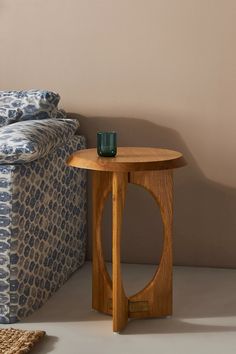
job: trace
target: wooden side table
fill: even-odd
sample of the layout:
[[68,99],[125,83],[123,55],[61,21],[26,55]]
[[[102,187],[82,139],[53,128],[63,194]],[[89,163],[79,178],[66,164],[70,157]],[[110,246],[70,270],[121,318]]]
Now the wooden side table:
[[[181,153],[166,149],[131,147],[120,147],[116,158],[99,157],[95,149],[88,149],[75,152],[68,160],[68,165],[93,171],[93,267],[92,308],[113,316],[113,332],[120,332],[126,325],[128,318],[161,317],[172,314],[172,234],[173,212],[173,169],[184,166],[185,161]],[[125,201],[127,183],[133,183],[142,186],[149,191],[159,205],[164,229],[164,239],[163,250],[159,266],[153,278],[144,289],[132,296],[127,297],[124,291],[121,274],[120,256],[120,246],[122,217]],[[105,202],[110,192],[112,193],[112,277],[112,281],[107,271],[103,255],[101,237],[101,222]]]

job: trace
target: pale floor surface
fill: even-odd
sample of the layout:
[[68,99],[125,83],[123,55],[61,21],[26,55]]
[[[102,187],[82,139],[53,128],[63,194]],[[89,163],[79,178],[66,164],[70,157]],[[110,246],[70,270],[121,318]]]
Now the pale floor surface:
[[[24,329],[41,329],[47,332],[48,337],[44,340],[33,350],[31,354],[43,354],[48,353],[67,354],[150,354],[154,353],[167,354],[232,354],[236,354],[236,270],[176,267],[174,271],[174,314],[172,318],[161,319],[131,320],[122,334],[113,334],[111,317],[91,311],[91,263],[86,263],[40,310],[25,321],[11,326]],[[124,285],[129,294],[141,289],[153,273],[156,267],[148,265],[123,265]]]

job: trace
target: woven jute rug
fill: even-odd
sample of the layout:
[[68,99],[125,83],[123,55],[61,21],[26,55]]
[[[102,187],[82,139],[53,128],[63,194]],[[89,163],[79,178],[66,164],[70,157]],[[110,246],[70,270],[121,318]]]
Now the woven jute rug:
[[45,335],[45,331],[34,331],[22,330],[10,328],[11,329],[0,329],[0,354],[21,354],[28,353],[37,342]]

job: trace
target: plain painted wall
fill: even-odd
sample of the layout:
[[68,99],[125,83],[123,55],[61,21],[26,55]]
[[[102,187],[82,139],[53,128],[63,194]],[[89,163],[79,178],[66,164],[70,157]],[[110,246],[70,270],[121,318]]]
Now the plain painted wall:
[[[189,162],[189,166],[175,172],[175,226],[174,251],[176,264],[236,267],[236,138],[236,0],[43,0],[0,0],[0,89],[48,88],[60,92],[62,98],[61,105],[76,116],[81,115],[81,132],[87,136],[89,145],[94,147],[96,131],[100,129],[115,129],[119,132],[119,145],[164,146],[182,151]],[[159,214],[153,201],[141,188],[129,186],[122,247],[123,261],[157,263],[161,248],[161,224]],[[110,250],[110,235],[109,206],[104,221],[105,227],[104,248],[108,259]]]

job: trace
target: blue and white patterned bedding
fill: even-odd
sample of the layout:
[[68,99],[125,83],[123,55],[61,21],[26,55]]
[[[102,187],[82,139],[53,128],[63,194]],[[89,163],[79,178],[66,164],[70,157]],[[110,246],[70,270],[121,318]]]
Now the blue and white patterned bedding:
[[8,125],[16,122],[28,120],[38,120],[52,118],[66,118],[66,113],[62,110],[58,109],[58,105],[60,98],[59,94],[50,91],[44,90],[25,90],[23,91],[0,91],[0,126]]
[[49,91],[32,90],[28,91],[0,91],[0,323],[12,323],[22,319],[41,307],[47,300],[68,278],[74,271],[84,263],[87,234],[86,227],[87,216],[86,171],[66,166],[66,161],[70,154],[76,150],[85,148],[85,138],[76,134],[79,124],[77,120],[65,119],[65,112],[58,110],[59,95]]
[[74,119],[43,119],[45,120],[31,121],[25,121],[16,123],[6,126],[0,128],[0,164],[7,163],[20,163],[29,162],[44,156],[49,153],[53,149],[69,141],[72,136],[74,136],[79,126],[79,122]]
[[85,148],[85,139],[81,136],[75,136],[69,143],[58,147],[43,158],[28,163],[16,165],[0,165],[0,323],[12,323],[22,319],[41,307],[47,300],[68,278],[74,271],[84,263],[87,234],[86,229],[87,210],[86,189],[86,171],[66,166],[65,161],[73,151]]

